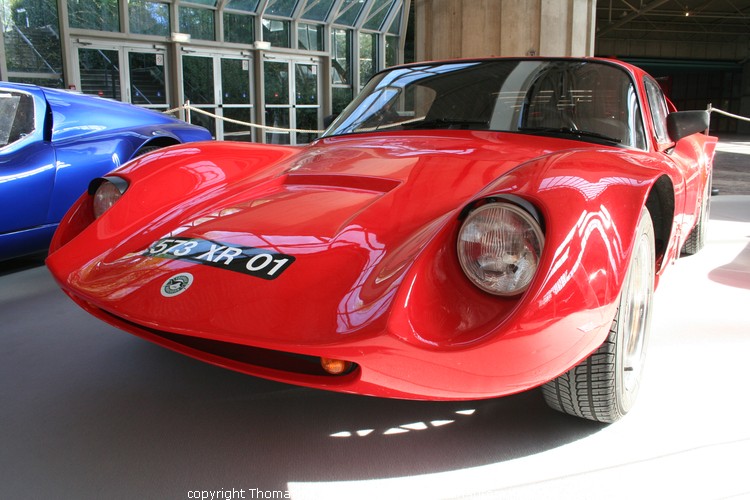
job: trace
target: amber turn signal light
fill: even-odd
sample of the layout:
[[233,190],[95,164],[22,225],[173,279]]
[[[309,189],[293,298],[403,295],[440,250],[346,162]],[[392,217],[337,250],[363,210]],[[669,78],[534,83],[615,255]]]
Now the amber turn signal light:
[[321,365],[324,370],[328,373],[332,375],[339,375],[345,373],[351,369],[352,363],[348,361],[336,359],[328,358],[321,358]]

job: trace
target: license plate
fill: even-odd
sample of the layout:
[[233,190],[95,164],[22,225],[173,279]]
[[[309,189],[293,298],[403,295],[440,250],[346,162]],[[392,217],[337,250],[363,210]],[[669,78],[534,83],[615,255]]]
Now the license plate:
[[160,239],[154,243],[144,252],[145,256],[160,258],[184,260],[241,273],[268,280],[276,279],[295,261],[295,257],[252,247],[246,247],[194,238],[177,238],[173,237]]

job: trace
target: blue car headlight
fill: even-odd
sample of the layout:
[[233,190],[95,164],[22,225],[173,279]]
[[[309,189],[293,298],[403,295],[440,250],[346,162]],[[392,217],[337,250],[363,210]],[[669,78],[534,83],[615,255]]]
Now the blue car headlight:
[[520,294],[527,289],[538,268],[544,243],[544,235],[539,223],[529,212],[514,204],[503,202],[490,202],[475,209],[468,214],[459,231],[457,245],[459,262],[466,276],[479,288],[489,293],[501,296],[512,296]]

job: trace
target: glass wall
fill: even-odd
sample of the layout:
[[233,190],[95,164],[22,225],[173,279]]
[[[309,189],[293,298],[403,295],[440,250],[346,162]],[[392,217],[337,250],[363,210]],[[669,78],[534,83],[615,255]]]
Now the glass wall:
[[236,43],[251,44],[255,41],[254,22],[254,17],[242,13],[224,12],[223,16],[224,32],[224,40],[227,42]]
[[131,33],[138,34],[161,36],[169,36],[170,32],[170,7],[168,3],[146,0],[129,0],[128,7],[130,26]]
[[215,40],[216,31],[215,28],[215,9],[189,5],[179,6],[179,22],[180,32],[190,34],[193,40],[207,40],[211,41]]
[[352,50],[352,30],[348,29],[337,29],[332,30],[331,54],[332,100],[332,110],[334,114],[340,113],[343,109],[353,98],[353,92],[351,62],[353,53]]
[[253,122],[253,101],[250,77],[250,61],[243,58],[222,58],[220,65],[220,76],[222,88],[221,98],[222,108],[222,117],[230,119],[223,121],[223,140],[252,141],[254,137],[252,129],[237,122],[249,123]]
[[399,62],[399,47],[400,28],[404,14],[404,3],[399,0],[342,0],[332,17],[331,44],[332,111],[337,114],[364,86],[376,72]]
[[132,51],[128,53],[129,81],[131,103],[146,107],[158,108],[167,106],[167,94],[165,86],[166,78],[164,71],[164,55],[159,53],[148,53]]
[[118,0],[68,0],[68,12],[69,24],[71,28],[76,28],[101,31],[114,32],[120,31],[120,20]]
[[310,24],[302,22],[298,24],[298,44],[297,49],[305,51],[324,51],[323,38],[323,33],[324,29],[323,25]]
[[[320,113],[340,112],[375,72],[401,61],[399,47],[406,21],[405,0],[1,0],[0,7],[5,55],[0,60],[2,76],[10,80],[54,87],[70,87],[139,105],[163,109],[180,106],[191,96],[196,104],[195,88],[186,91],[182,81],[186,68],[191,75],[200,69],[195,66],[197,53],[219,53],[246,60],[254,58],[262,64],[246,67],[252,87],[259,90],[257,105],[250,118],[263,122],[267,107],[260,100],[265,97],[262,69],[265,55],[310,56],[317,74],[316,98]],[[222,73],[217,68],[213,84],[222,90]],[[299,119],[314,126],[313,110]],[[66,14],[62,20],[57,13],[59,2],[65,2]],[[313,81],[299,75],[299,82]]]
[[82,48],[78,50],[80,78],[81,83],[80,90],[85,93],[116,100],[121,100],[120,67],[119,51],[110,49],[88,48]]
[[61,39],[59,35],[59,20],[56,0],[38,0],[34,1],[24,0],[2,0],[0,12],[2,20],[6,67],[4,73],[10,81],[30,83],[59,88],[64,87]]
[[376,33],[359,32],[359,90],[361,90],[367,82],[374,74],[378,66],[377,50],[378,46],[377,42],[378,38]]

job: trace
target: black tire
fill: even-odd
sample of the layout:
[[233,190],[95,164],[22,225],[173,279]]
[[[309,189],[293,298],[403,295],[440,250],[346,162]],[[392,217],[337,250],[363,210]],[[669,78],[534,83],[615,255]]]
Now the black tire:
[[639,390],[650,328],[655,268],[654,229],[648,210],[644,208],[641,215],[635,240],[635,244],[619,300],[619,305],[606,340],[597,350],[569,371],[541,387],[547,405],[558,411],[598,422],[611,423],[623,417],[633,406]]
[[710,200],[712,192],[712,177],[709,176],[704,192],[697,224],[692,229],[681,250],[680,257],[695,255],[704,247],[706,239],[708,221],[710,212]]

